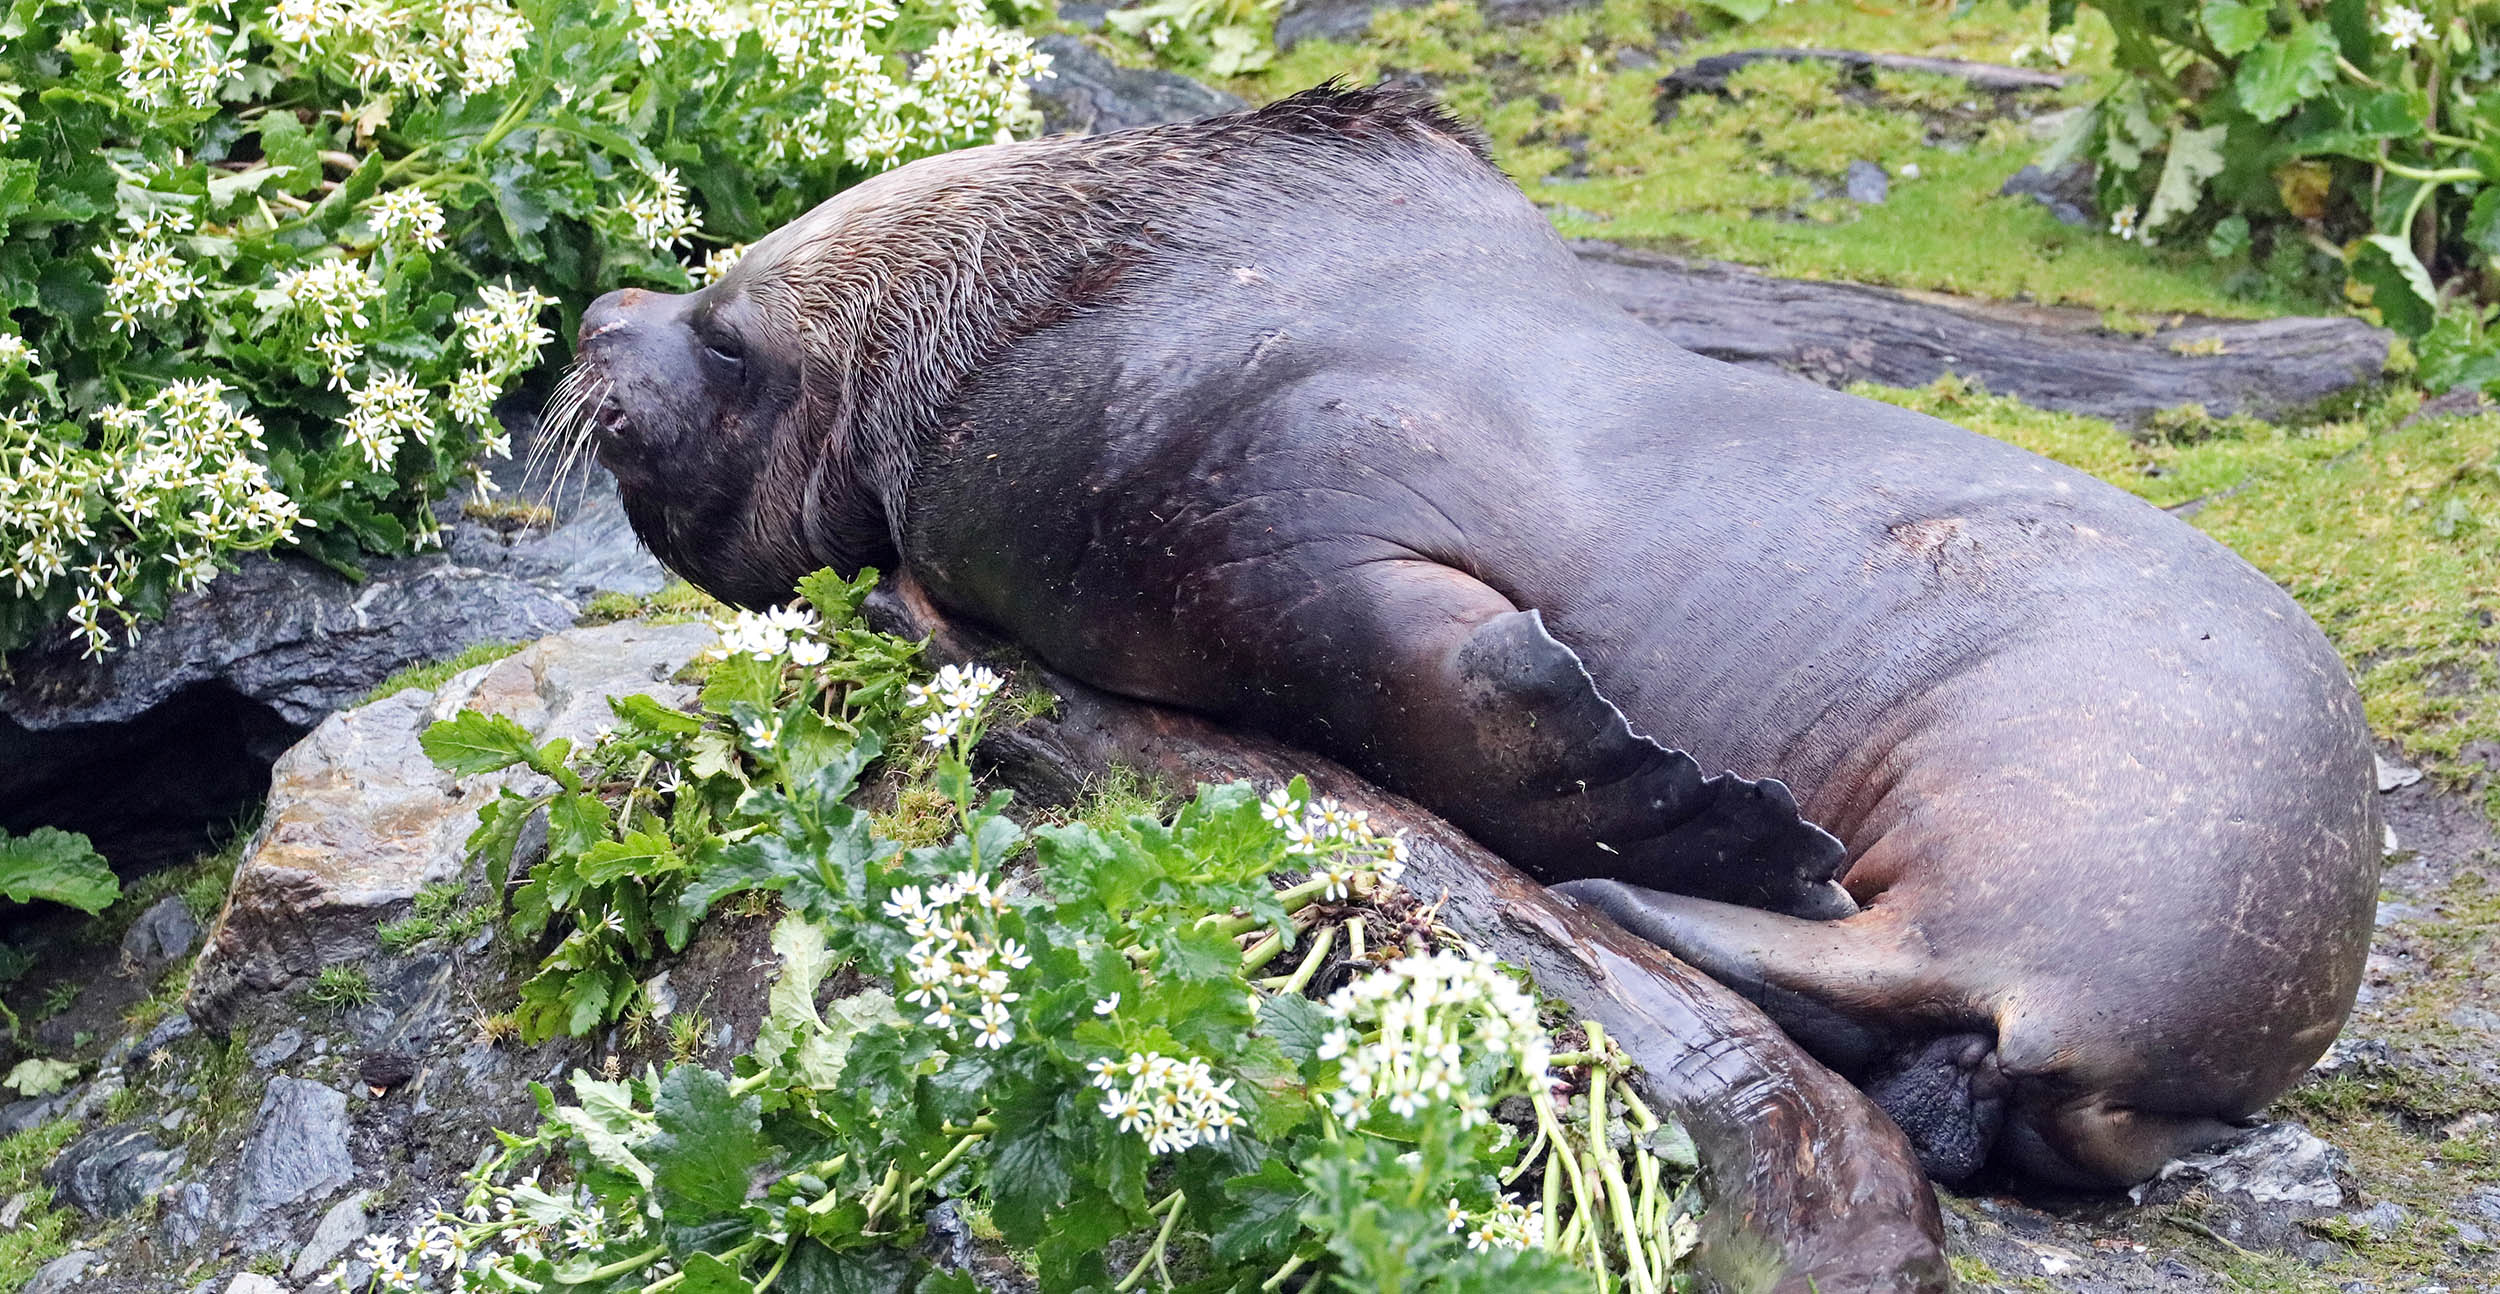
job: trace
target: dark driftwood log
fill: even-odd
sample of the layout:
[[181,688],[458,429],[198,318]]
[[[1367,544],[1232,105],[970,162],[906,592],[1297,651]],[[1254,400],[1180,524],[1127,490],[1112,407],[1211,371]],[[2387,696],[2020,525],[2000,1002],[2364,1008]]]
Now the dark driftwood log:
[[1737,51],[1703,58],[1663,76],[1659,83],[1661,98],[1667,102],[1695,92],[1722,93],[1731,74],[1746,66],[1759,61],[1825,61],[1856,69],[1882,69],[1943,75],[1961,79],[1976,90],[1994,93],[2060,89],[2072,76],[2031,69],[1957,59],[1833,49],[1777,47]]
[[[1687,349],[1741,365],[1790,373],[1830,385],[1862,380],[1917,387],[1950,372],[2038,406],[2131,422],[2179,405],[2197,403],[2217,417],[2243,412],[2270,417],[2295,411],[2379,376],[2387,357],[2390,335],[2355,318],[2283,318],[2254,321],[2186,320],[2142,338],[2107,334],[2098,314],[2087,310],[1961,301],[1850,284],[1776,278],[1722,263],[1691,261],[1594,242],[1575,244],[1585,270],[1632,314]],[[2219,354],[2182,353],[2218,343]]]
[[1750,1003],[1597,915],[1545,890],[1419,806],[1372,786],[1330,761],[1262,738],[1229,732],[1193,715],[1115,698],[1002,652],[998,645],[945,622],[921,599],[887,584],[868,603],[871,620],[886,631],[930,638],[936,664],[982,659],[1017,671],[1061,698],[1053,715],[994,732],[981,743],[988,774],[1030,800],[1056,805],[1078,799],[1090,779],[1122,765],[1170,787],[1244,779],[1272,785],[1305,774],[1316,791],[1370,811],[1375,822],[1408,832],[1413,850],[1405,885],[1425,898],[1447,894],[1441,917],[1467,939],[1534,972],[1540,987],[1601,1024],[1643,1071],[1636,1081],[1645,1098],[1673,1113],[1693,1139],[1702,1164],[1703,1240],[1696,1262],[1717,1289],[1788,1294],[1944,1290],[1949,1282],[1936,1199],[1902,1134],[1862,1094],[1807,1056]]

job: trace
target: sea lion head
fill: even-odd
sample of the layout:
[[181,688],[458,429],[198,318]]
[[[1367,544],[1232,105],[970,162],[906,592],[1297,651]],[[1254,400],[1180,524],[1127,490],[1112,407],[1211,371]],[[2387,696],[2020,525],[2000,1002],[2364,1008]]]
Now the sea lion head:
[[914,448],[966,370],[1065,309],[1127,223],[1113,204],[1088,204],[1085,185],[1068,183],[1060,145],[1047,141],[966,150],[913,163],[850,188],[758,242],[719,281],[685,295],[631,288],[604,294],[583,315],[572,391],[603,463],[616,475],[631,523],[661,561],[717,597],[751,607],[786,601],[799,577],[827,565],[846,573],[889,562]]
[[758,523],[788,513],[795,489],[771,476],[777,447],[792,439],[807,380],[806,358],[796,330],[774,324],[761,301],[734,276],[686,295],[629,288],[599,297],[582,317],[579,366],[567,382],[578,394],[599,459],[615,476],[632,525],[661,560],[705,589],[733,603],[756,605],[784,600],[796,576],[815,568],[789,534]]

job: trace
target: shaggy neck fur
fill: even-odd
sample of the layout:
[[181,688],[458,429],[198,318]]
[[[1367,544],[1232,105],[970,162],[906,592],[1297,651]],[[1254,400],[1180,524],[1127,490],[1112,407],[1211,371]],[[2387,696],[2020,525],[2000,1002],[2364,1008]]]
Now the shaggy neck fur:
[[783,422],[768,471],[777,479],[807,482],[803,492],[780,491],[748,515],[751,537],[805,536],[806,563],[858,567],[895,548],[915,452],[965,375],[1029,334],[1116,292],[1121,280],[1164,254],[1217,254],[1246,238],[1290,232],[1297,209],[1394,180],[1442,191],[1490,190],[1524,208],[1515,188],[1487,161],[1480,138],[1420,93],[1392,87],[1350,91],[1331,84],[1247,113],[1089,138],[1043,140],[981,148],[920,161],[854,188],[758,244],[723,286],[748,293],[772,325],[805,337],[807,375],[799,409]]

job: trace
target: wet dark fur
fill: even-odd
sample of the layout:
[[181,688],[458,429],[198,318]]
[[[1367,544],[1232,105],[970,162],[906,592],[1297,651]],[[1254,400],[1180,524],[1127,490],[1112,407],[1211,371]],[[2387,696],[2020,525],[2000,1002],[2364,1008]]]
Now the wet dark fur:
[[[762,244],[721,286],[682,298],[611,296],[585,316],[585,362],[612,396],[596,416],[638,529],[674,567],[725,598],[784,598],[801,574],[876,563],[1017,640],[1054,667],[1125,695],[1204,711],[1314,746],[1411,795],[1760,1002],[1826,1062],[1868,1085],[1950,1177],[1988,1160],[2072,1185],[2121,1186],[2224,1134],[2301,1074],[2353,1001],[2373,908],[2378,832],[2359,705],[2336,655],[2289,598],[2213,541],[2100,481],[1917,414],[1782,379],[1742,372],[1674,349],[1600,296],[1476,140],[1421,98],[1330,88],[1245,115],[1104,137],[979,149],[903,169],[848,193]],[[1797,806],[1845,844],[1848,909]]]

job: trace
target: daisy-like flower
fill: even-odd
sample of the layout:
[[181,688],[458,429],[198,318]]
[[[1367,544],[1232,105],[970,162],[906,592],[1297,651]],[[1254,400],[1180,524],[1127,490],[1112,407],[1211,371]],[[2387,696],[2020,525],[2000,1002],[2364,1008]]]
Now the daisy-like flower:
[[19,369],[30,369],[39,366],[38,358],[32,347],[19,336],[13,333],[0,333],[0,371]]
[[2399,51],[2407,50],[2433,39],[2434,30],[2422,11],[2402,4],[2389,4],[2376,28],[2378,33],[2388,38],[2391,49]]
[[1201,1144],[1227,1141],[1243,1121],[1231,1078],[1217,1081],[1204,1060],[1177,1060],[1152,1052],[1131,1053],[1125,1062],[1094,1062],[1094,1085],[1107,1094],[1097,1108],[1123,1132],[1141,1136],[1154,1154],[1173,1153]]
[[2139,229],[2137,209],[2132,203],[2119,208],[2112,216],[2109,232],[2123,240],[2132,240],[2137,236]]
[[1093,1012],[1098,1016],[1109,1016],[1115,1013],[1119,1005],[1121,995],[1116,991],[1101,999],[1098,999],[1093,1005]]
[[446,245],[442,235],[446,220],[444,208],[418,189],[404,188],[379,194],[367,207],[367,219],[377,238],[386,243],[398,243],[428,251],[440,250]]

